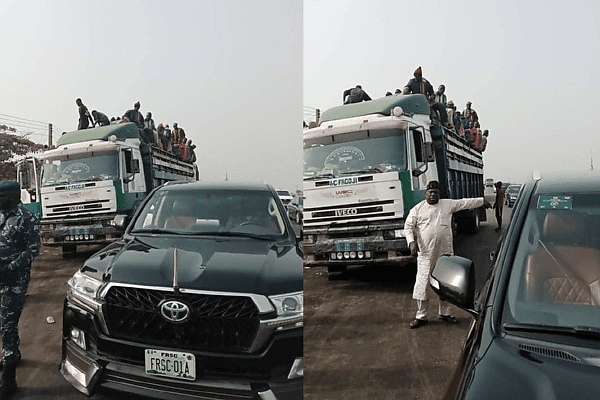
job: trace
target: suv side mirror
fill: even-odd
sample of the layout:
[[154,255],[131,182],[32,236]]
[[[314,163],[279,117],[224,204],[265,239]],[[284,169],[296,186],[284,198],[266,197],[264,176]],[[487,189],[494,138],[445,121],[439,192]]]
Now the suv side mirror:
[[458,256],[450,256],[446,255],[441,257],[437,262],[431,274],[430,285],[434,291],[442,299],[448,301],[453,304],[475,316],[479,315],[475,308],[475,270],[473,262],[471,260]]
[[114,219],[113,220],[114,225],[119,228],[126,228],[130,221],[131,221],[131,217],[127,215],[125,215],[119,214],[121,215],[116,215]]

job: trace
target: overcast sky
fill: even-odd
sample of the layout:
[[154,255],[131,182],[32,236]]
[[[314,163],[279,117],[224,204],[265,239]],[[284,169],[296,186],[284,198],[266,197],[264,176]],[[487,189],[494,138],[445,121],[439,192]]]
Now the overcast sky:
[[487,150],[484,154],[485,176],[504,181],[523,182],[535,171],[589,170],[592,155],[595,169],[600,169],[600,131],[598,127],[600,82],[600,1],[513,0],[441,1],[350,0],[322,1],[304,0],[304,106],[324,110],[341,104],[343,91],[358,84],[374,99],[404,86],[420,64],[424,75],[436,89],[442,83],[446,85],[446,94],[462,111],[469,100],[478,114],[482,128],[490,131]]
[[57,140],[61,132],[77,129],[78,115],[75,99],[80,97],[89,110],[97,109],[111,117],[121,116],[139,100],[142,114],[151,111],[156,124],[178,122],[195,144],[201,176],[205,180],[233,180],[263,181],[278,187],[292,190],[301,189],[302,149],[302,0],[212,1],[145,0],[141,1],[104,0],[100,1],[4,1],[0,2],[0,30],[2,63],[0,67],[0,124],[21,125],[20,132],[32,132],[31,138],[38,143],[47,143],[46,123],[52,123],[56,131],[53,141]]

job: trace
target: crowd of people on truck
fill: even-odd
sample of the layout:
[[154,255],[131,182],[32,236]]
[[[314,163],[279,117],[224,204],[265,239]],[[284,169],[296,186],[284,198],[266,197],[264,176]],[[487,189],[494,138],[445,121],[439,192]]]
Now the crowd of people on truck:
[[154,122],[151,112],[147,112],[145,118],[140,111],[140,102],[136,102],[133,108],[126,111],[122,117],[113,117],[109,120],[106,114],[95,110],[89,111],[80,98],[75,100],[78,107],[79,117],[78,130],[87,129],[91,127],[133,122],[139,127],[142,142],[164,151],[172,154],[179,160],[192,163],[196,161],[196,156],[195,151],[196,145],[192,144],[192,140],[186,138],[185,131],[178,126],[178,122],[173,124],[173,129],[170,129],[168,124],[164,126],[162,122],[157,127]]
[[[481,130],[477,112],[471,107],[472,103],[468,101],[465,108],[462,112],[458,111],[456,106],[453,100],[447,100],[447,96],[445,93],[445,85],[442,84],[438,86],[438,90],[434,91],[433,87],[430,82],[423,77],[421,65],[414,71],[413,76],[404,87],[403,90],[396,89],[394,93],[388,91],[385,96],[403,95],[410,94],[423,94],[427,97],[433,114],[446,129],[454,133],[465,140],[471,148],[475,149],[481,152],[485,151],[487,146],[487,137],[490,135],[488,130]],[[345,90],[343,94],[343,104],[358,103],[364,101],[370,101],[371,97],[364,91],[359,84],[354,88]]]

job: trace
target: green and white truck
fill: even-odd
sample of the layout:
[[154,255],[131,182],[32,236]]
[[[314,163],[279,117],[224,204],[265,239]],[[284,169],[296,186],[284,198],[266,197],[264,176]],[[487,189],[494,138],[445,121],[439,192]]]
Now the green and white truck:
[[[436,118],[432,119],[429,104],[424,95],[395,95],[369,101],[335,107],[324,112],[317,127],[304,131],[303,141],[304,155],[304,201],[303,220],[304,266],[327,266],[330,274],[344,271],[349,264],[366,265],[389,264],[400,266],[414,262],[404,236],[404,222],[411,208],[424,198],[427,183],[432,180],[439,180],[441,197],[454,199],[483,196],[484,192],[482,153],[469,146],[465,140],[442,126]],[[486,219],[485,209],[465,211],[455,214],[455,228],[460,232],[478,232],[480,221]]]
[[22,183],[24,201],[31,210],[40,212],[42,241],[44,245],[62,247],[63,254],[76,251],[78,245],[107,244],[121,237],[125,226],[114,218],[122,214],[121,222],[131,215],[152,188],[168,181],[179,180],[199,180],[197,165],[179,160],[169,153],[141,142],[138,126],[133,123],[125,123],[69,132],[61,136],[55,149],[48,150],[39,155],[22,160],[17,167],[17,179]]

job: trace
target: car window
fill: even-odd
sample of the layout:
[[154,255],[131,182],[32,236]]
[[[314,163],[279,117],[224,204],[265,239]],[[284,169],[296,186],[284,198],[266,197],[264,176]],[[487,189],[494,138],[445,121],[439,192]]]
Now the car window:
[[567,195],[534,195],[528,207],[526,218],[519,239],[509,283],[503,317],[503,322],[512,322],[567,327],[591,326],[600,329],[600,193]]
[[270,191],[229,190],[203,190],[199,191],[185,190],[169,190],[168,188],[156,191],[146,204],[134,223],[133,229],[157,229],[187,233],[191,232],[216,233],[244,233],[271,236],[275,235],[280,236],[285,233],[285,226],[284,219],[277,206],[277,202]]

